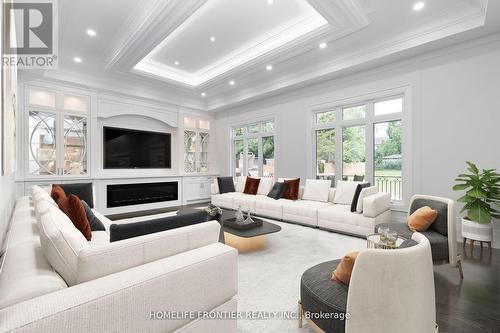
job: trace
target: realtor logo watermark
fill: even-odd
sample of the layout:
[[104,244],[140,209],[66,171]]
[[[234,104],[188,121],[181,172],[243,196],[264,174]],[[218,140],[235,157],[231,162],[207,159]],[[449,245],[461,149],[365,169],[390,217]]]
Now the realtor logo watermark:
[[10,27],[10,32],[7,30],[5,38],[6,40],[2,61],[5,66],[13,66],[17,65],[19,69],[53,69],[57,68],[58,61],[58,35],[57,4],[56,0],[16,0],[11,3],[3,3],[4,20]]

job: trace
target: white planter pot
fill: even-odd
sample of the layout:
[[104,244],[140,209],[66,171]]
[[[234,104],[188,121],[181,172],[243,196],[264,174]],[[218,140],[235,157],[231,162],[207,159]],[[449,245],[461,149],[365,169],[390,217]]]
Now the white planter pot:
[[485,224],[481,224],[462,218],[462,237],[474,240],[487,242],[491,242],[493,238],[493,232],[492,223]]

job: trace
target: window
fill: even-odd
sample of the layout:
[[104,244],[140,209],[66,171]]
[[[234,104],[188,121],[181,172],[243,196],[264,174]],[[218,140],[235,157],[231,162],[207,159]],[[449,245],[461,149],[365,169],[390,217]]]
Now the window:
[[244,175],[253,176],[265,176],[274,177],[275,171],[275,128],[274,121],[268,120],[260,122],[247,124],[242,126],[233,127],[232,132],[232,156],[233,172],[234,176],[240,176]]
[[343,114],[342,119],[345,120],[350,120],[362,118],[365,118],[366,112],[366,105],[360,105],[362,106],[358,106],[346,108],[343,109]]
[[401,130],[401,120],[385,122],[374,124],[374,177],[375,183],[381,191],[391,193],[392,199],[395,200],[402,198],[402,153]]
[[366,164],[365,125],[345,127],[342,130],[342,172],[342,179],[347,180],[362,181],[365,179],[366,171]]
[[325,179],[332,180],[333,184],[335,180],[335,129],[325,129],[316,131],[316,179]]
[[314,113],[314,125],[315,179],[330,179],[334,183],[338,180],[367,181],[378,187],[382,191],[390,193],[393,201],[403,201],[403,132],[404,100],[402,95],[390,98],[376,100],[362,101],[354,106],[340,106]]

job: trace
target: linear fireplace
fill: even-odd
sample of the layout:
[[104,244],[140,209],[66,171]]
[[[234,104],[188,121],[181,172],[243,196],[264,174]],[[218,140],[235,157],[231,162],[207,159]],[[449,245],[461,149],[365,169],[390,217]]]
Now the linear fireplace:
[[178,200],[178,182],[145,183],[111,185],[107,185],[107,206],[108,208],[142,204]]

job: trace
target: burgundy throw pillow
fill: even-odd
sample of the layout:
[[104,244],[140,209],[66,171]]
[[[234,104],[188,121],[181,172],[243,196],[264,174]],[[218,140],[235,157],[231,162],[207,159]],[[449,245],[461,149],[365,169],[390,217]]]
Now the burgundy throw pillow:
[[57,202],[59,198],[63,198],[66,197],[66,194],[63,188],[57,185],[53,185],[52,188],[51,193],[51,197]]
[[286,189],[282,197],[284,199],[294,200],[298,200],[299,196],[299,192],[300,178],[296,178],[298,179],[283,180],[287,185]]
[[260,179],[258,178],[247,177],[243,193],[252,195],[256,195],[257,193],[260,182]]
[[79,198],[75,195],[72,194],[68,196],[61,197],[56,201],[59,207],[70,219],[74,225],[84,236],[90,242],[92,235],[90,226],[85,209]]

